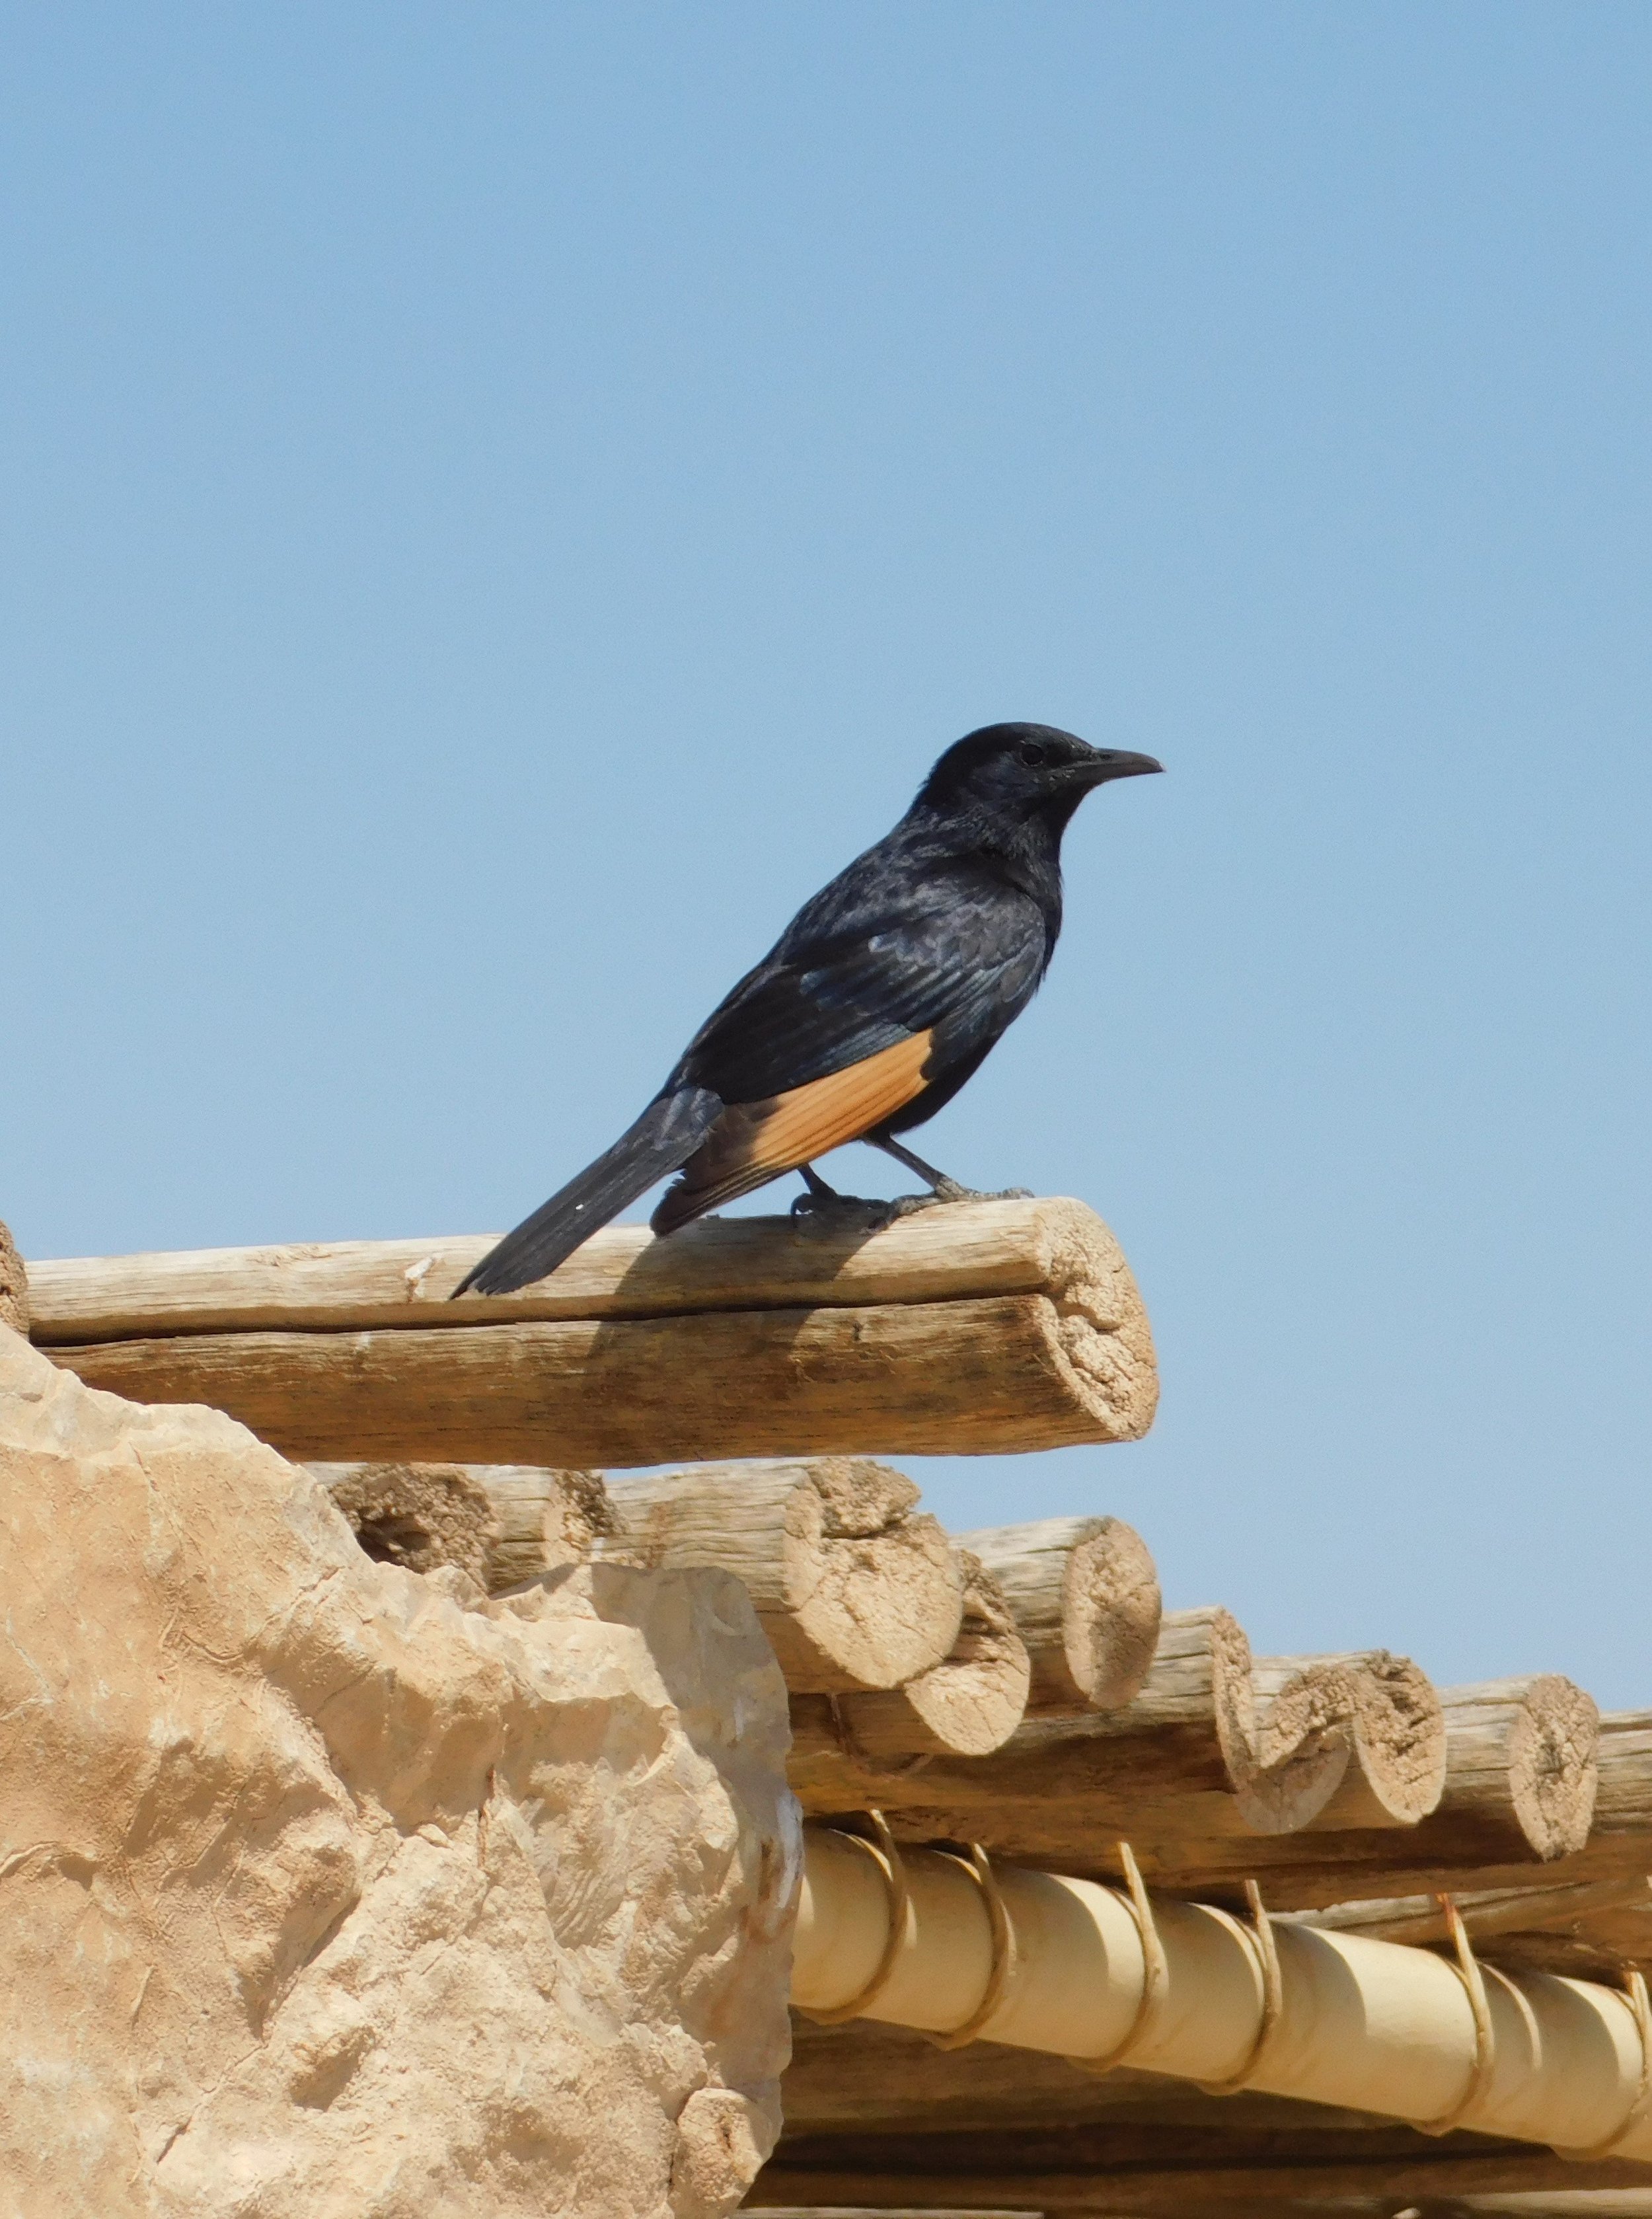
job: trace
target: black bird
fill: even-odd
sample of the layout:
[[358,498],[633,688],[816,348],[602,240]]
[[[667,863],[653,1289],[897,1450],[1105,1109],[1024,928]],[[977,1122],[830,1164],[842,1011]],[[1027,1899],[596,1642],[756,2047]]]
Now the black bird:
[[978,729],[944,752],[900,824],[804,904],[767,956],[739,983],[697,1034],[653,1102],[618,1141],[497,1245],[455,1290],[504,1295],[542,1277],[661,1177],[679,1172],[650,1219],[661,1235],[796,1168],[817,1206],[837,1198],[811,1169],[813,1158],[864,1138],[924,1178],[940,1200],[962,1199],[967,1192],[894,1138],[927,1120],[957,1092],[1035,993],[1051,960],[1061,923],[1060,837],[1084,794],[1102,783],[1162,769],[1146,755],[1096,749],[1063,730],[1013,722]]

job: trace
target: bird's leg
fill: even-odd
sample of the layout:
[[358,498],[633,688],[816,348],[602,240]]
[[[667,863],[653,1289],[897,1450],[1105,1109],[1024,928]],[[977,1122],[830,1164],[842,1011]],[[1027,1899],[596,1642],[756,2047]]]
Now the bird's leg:
[[990,1193],[967,1188],[929,1164],[889,1135],[865,1135],[868,1142],[895,1159],[928,1182],[932,1190],[929,1196],[904,1197],[892,1208],[903,1213],[938,1203],[947,1203],[966,1201],[1030,1198],[1031,1190],[1022,1187]]
[[816,1172],[810,1163],[797,1166],[807,1190],[792,1202],[791,1214],[793,1218],[818,1222],[835,1217],[852,1217],[860,1222],[870,1217],[879,1222],[886,1221],[891,1206],[884,1202],[845,1195],[834,1189]]

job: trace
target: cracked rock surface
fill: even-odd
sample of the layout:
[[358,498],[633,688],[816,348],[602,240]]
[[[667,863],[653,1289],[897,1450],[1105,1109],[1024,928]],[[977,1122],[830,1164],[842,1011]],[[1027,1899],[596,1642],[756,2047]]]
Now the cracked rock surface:
[[0,2208],[28,2219],[714,2219],[734,2210],[776,2133],[798,1828],[784,1780],[786,1693],[742,1587],[725,1573],[570,1569],[492,1603],[459,1572],[420,1577],[365,1558],[319,1485],[218,1412],[134,1405],[88,1389],[0,1326]]

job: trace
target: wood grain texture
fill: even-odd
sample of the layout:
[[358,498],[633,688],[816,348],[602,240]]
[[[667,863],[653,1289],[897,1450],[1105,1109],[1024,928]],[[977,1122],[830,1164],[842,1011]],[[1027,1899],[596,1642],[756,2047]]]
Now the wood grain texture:
[[1652,1712],[1605,1713],[1599,1720],[1593,1820],[1587,1843],[1570,1854],[1542,1862],[1528,1843],[1518,1854],[1506,1845],[1487,1858],[1482,1812],[1469,1806],[1461,1818],[1444,1806],[1404,1834],[1371,1829],[1320,1831],[1245,1843],[1211,1837],[1148,1852],[1156,1883],[1184,1893],[1233,1897],[1247,1876],[1259,1879],[1271,1907],[1314,1910],[1351,1901],[1462,1891],[1477,1893],[1584,1883],[1643,1875],[1652,1868]]
[[1146,1327],[1111,1329],[1040,1294],[977,1300],[805,1310],[755,1309],[625,1321],[583,1321],[390,1331],[203,1333],[50,1347],[47,1352],[90,1384],[146,1402],[206,1403],[229,1412],[269,1443],[297,1459],[415,1459],[593,1466],[812,1453],[989,1453],[1138,1439],[1152,1422],[1158,1389]]
[[[1494,1944],[1511,1934],[1574,1933],[1581,1924],[1603,1912],[1652,1908],[1652,1876],[1636,1877],[1476,1892],[1452,1891],[1451,1898],[1464,1927],[1478,1948]],[[1361,1900],[1309,1911],[1282,1914],[1282,1918],[1326,1930],[1357,1933],[1402,1944],[1432,1946],[1450,1941],[1450,1929],[1438,1896],[1419,1895]]]
[[907,1476],[864,1457],[705,1464],[610,1484],[616,1529],[594,1545],[593,1555],[657,1569],[712,1566],[731,1572],[744,1583],[792,1691],[829,1695],[893,1688],[939,1665],[958,1643],[964,1609],[964,1569],[935,1519],[917,1510],[918,1489]]
[[1437,1820],[1468,1851],[1472,1847],[1482,1864],[1505,1855],[1550,1861],[1581,1849],[1589,1837],[1598,1787],[1599,1712],[1592,1697],[1561,1675],[1549,1675],[1446,1690],[1441,1695],[1447,1725],[1447,1777]]
[[[1096,2219],[1263,2219],[1286,2213],[1338,2215],[1338,2219],[1391,2219],[1409,2203],[1446,2219],[1473,2210],[1465,2197],[1647,2189],[1647,2167],[1612,2159],[1582,2164],[1540,2151],[1500,2148],[1473,2136],[1426,2148],[1419,2135],[1416,2151],[1388,2156],[1232,2163],[1178,2161],[1169,2149],[1159,2165],[1102,2163],[1086,2170],[1042,2137],[1025,2154],[1006,2136],[996,2152],[937,2136],[929,2156],[911,2147],[898,2153],[900,2169],[873,2170],[879,2152],[868,2149],[860,2164],[782,2148],[758,2177],[742,2209],[856,2209],[883,2213],[947,2210],[1093,2214]],[[1575,2218],[1575,2208],[1533,2203],[1524,2207],[1527,2219]],[[1602,2205],[1601,2219],[1630,2219],[1634,2205]]]
[[1059,1518],[960,1534],[960,1545],[975,1552],[1000,1584],[1028,1650],[1033,1674],[1028,1704],[1034,1709],[1121,1708],[1141,1689],[1151,1667],[1160,1631],[1162,1600],[1153,1561],[1140,1535],[1122,1520],[1109,1516]]
[[771,1217],[703,1221],[660,1240],[639,1226],[601,1228],[545,1280],[509,1296],[446,1298],[496,1240],[490,1235],[172,1252],[34,1262],[33,1337],[43,1346],[196,1333],[270,1331],[336,1332],[371,1327],[469,1328],[478,1323],[657,1316],[724,1310],[874,1306],[1038,1294],[1102,1332],[1138,1338],[1145,1330],[1140,1296],[1113,1235],[1086,1205],[1064,1197],[939,1204],[875,1228],[846,1221]]
[[878,1761],[858,1746],[793,1748],[792,1784],[811,1816],[881,1807],[904,1839],[978,1839],[995,1853],[1069,1872],[1115,1876],[1118,1841],[1129,1840],[1146,1869],[1161,1874],[1221,1843],[1239,1862],[1258,1837],[1363,1823],[1409,1828],[1438,1797],[1445,1772],[1445,1731],[1437,1696],[1415,1665],[1382,1652],[1349,1657],[1251,1660],[1243,1632],[1226,1611],[1207,1610],[1166,1614],[1152,1668],[1139,1694],[1121,1712],[1029,1716],[999,1751],[972,1762],[937,1756],[917,1769]]
[[928,1669],[885,1691],[832,1697],[794,1695],[792,1706],[794,1765],[810,1747],[858,1750],[876,1763],[937,1754],[983,1757],[1003,1745],[1024,1716],[1030,1679],[1028,1656],[1002,1589],[973,1553],[961,1548],[954,1552],[963,1578],[960,1629],[948,1654]]
[[329,1491],[369,1555],[425,1573],[448,1563],[467,1571],[491,1593],[500,1594],[550,1569],[584,1560],[614,1528],[615,1519],[599,1473],[530,1466],[388,1460],[374,1463],[313,1462],[307,1467]]
[[374,1561],[392,1563],[424,1576],[443,1566],[453,1566],[486,1587],[490,1554],[500,1534],[488,1493],[463,1466],[399,1462],[343,1464],[315,1463],[307,1467],[349,1523],[361,1548]]

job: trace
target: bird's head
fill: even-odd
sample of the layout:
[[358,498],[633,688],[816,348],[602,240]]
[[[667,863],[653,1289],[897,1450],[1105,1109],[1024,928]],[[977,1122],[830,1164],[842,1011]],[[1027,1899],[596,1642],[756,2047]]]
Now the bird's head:
[[1044,817],[1059,833],[1087,792],[1113,780],[1158,772],[1163,765],[1147,755],[1093,747],[1070,732],[1034,723],[1008,723],[983,727],[953,743],[937,761],[918,797],[919,805],[937,811],[980,809],[1023,820]]

